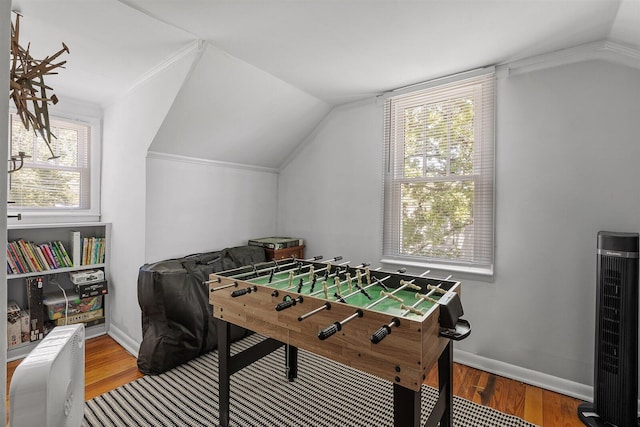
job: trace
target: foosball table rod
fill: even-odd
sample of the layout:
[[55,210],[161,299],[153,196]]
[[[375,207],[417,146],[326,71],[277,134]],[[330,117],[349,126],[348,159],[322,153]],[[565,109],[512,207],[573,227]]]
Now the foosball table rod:
[[[416,298],[419,298],[419,300],[411,306],[406,308],[402,315],[403,316],[408,315],[411,311],[411,309],[414,309],[428,298],[422,298],[427,297],[432,301],[437,301],[429,297],[435,292],[445,293],[447,292],[440,288],[443,282],[441,282],[435,286],[431,285],[427,285],[427,288],[431,290],[427,294],[423,295],[416,293]],[[449,280],[453,275],[449,275],[443,280]]]
[[[328,271],[332,266],[330,262],[327,262],[327,267],[324,267],[317,270],[312,270],[314,265],[311,265],[309,272],[301,273],[294,275],[290,275],[290,277],[282,279],[275,281],[271,281],[274,271],[272,268],[270,277],[269,284],[276,284],[306,276],[307,274],[311,275],[311,273],[315,274],[324,271]],[[296,267],[286,270],[280,271],[280,273],[291,273],[295,271]],[[349,263],[348,261],[337,265],[341,266]],[[336,273],[327,275],[327,277],[334,277]],[[310,283],[312,279],[310,277],[309,282]],[[362,264],[363,267],[366,264]],[[359,266],[354,268],[359,268]],[[265,271],[264,269],[260,271]],[[252,278],[248,280],[253,280]]]
[[[273,260],[273,266],[267,267],[259,270],[255,270],[255,265],[252,265],[254,269],[251,271],[230,276],[227,277],[231,278],[241,278],[255,274],[272,271],[272,270],[276,269],[279,271],[283,271],[280,269],[284,267],[295,266],[291,269],[295,269],[300,261],[309,262],[318,261],[323,259],[323,256],[317,256],[304,260],[298,260],[294,258],[287,258],[284,264],[278,264],[278,260]],[[342,259],[341,255],[330,260],[324,261],[328,263],[335,260],[340,260]],[[283,270],[286,272],[287,270]]]
[[[426,287],[431,291],[425,295],[422,295],[416,292],[415,296],[419,300],[409,307],[404,304],[401,304],[401,309],[405,310],[401,316],[405,316],[411,313],[421,315],[425,314],[415,308],[426,300],[436,302],[438,301],[429,297],[435,292],[442,293],[447,293],[438,286],[428,285]],[[378,344],[380,342],[391,333],[392,327],[398,327],[400,323],[399,319],[393,318],[391,323],[382,326],[370,337],[370,341],[374,344]],[[386,294],[390,296],[392,295]]]
[[[281,271],[284,272],[289,272],[289,277],[282,279],[273,282],[274,272],[275,274],[275,269],[272,269],[270,273],[268,283],[272,285],[288,281],[288,285],[287,289],[290,289],[293,285],[293,281],[296,277],[300,279],[297,292],[300,293],[305,283],[302,277],[308,274],[306,273],[300,273],[302,265],[298,265],[298,270],[299,274],[295,275],[293,273],[297,268],[293,268],[289,270]],[[308,272],[309,277],[308,281],[311,285],[311,291],[312,293],[316,282],[317,272],[326,271],[327,273],[325,277],[331,277],[336,275],[340,273],[339,268],[336,269],[336,273],[330,275],[329,273],[331,266],[330,262],[328,262],[326,267],[319,269],[314,272],[314,267],[311,265]],[[258,277],[249,280],[259,279]]]
[[307,318],[312,316],[324,310],[330,310],[331,308],[331,303],[327,301],[321,306],[313,310],[298,317],[298,321],[302,321]]
[[322,330],[318,333],[318,337],[320,340],[324,340],[335,334],[337,332],[341,330],[343,325],[347,323],[356,318],[363,317],[364,313],[361,309],[357,309],[354,314],[350,316],[339,322],[335,322],[335,323]]
[[[323,289],[315,292],[310,293],[309,296],[314,296],[320,294],[324,292],[325,294],[325,299],[328,299],[328,290],[339,287],[339,283],[346,283],[346,279],[345,281],[339,282],[334,282],[334,284],[330,286],[326,286],[326,281],[323,281]],[[380,283],[379,284],[386,289],[389,289],[381,283],[384,280],[388,279],[391,276],[387,276],[381,280],[376,278]],[[377,284],[379,283],[375,283],[373,284]],[[353,280],[353,278],[350,279]]]
[[[225,289],[233,287],[238,287],[238,283],[236,282],[234,282],[229,284],[210,289],[210,292],[214,292]],[[219,277],[218,280],[214,280],[204,283],[219,283],[220,281]]]
[[369,309],[389,298],[395,297],[395,294],[404,289],[407,288],[415,290],[421,290],[421,287],[413,284],[414,279],[408,281],[400,280],[401,286],[389,293],[385,293],[385,295],[367,306],[366,305],[366,309]]
[[[320,331],[317,337],[321,340],[325,340],[337,332],[341,330],[344,324],[358,317],[362,317],[364,313],[360,308],[355,313],[342,321],[336,322]],[[392,292],[391,293],[381,292],[382,297],[377,300],[373,303],[366,306],[366,309],[374,306],[388,298],[399,299],[394,294],[405,288],[417,289],[420,290],[420,287],[412,283],[415,279],[407,282],[401,280],[401,286]],[[391,277],[392,276],[387,276],[381,280],[376,278],[375,279],[380,281],[380,285],[384,286],[381,282]],[[375,283],[369,286],[378,285]]]
[[[325,293],[325,299],[328,299],[328,290],[337,287],[337,285],[335,282],[332,286],[327,286],[327,281],[323,279],[322,284],[322,289],[321,290],[310,293],[309,296],[314,296],[318,295],[322,293]],[[334,275],[330,275],[329,277],[334,277]]]
[[358,294],[364,294],[371,301],[371,296],[365,291],[374,286],[380,286],[385,289],[389,289],[381,282],[390,278],[392,276],[387,276],[381,279],[375,278],[376,282],[371,284],[364,287],[357,285],[355,286],[360,289],[347,295],[343,296],[336,294],[333,295],[339,301],[343,303],[347,303],[346,299]]

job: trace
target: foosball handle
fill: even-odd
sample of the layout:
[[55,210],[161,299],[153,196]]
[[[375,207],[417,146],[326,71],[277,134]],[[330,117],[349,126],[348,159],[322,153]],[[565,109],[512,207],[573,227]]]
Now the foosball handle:
[[314,256],[312,259],[313,261],[317,261],[323,259],[323,256],[321,255],[317,256]]
[[318,333],[318,337],[320,340],[324,340],[335,334],[337,332],[341,330],[342,326],[339,322],[335,322],[335,323],[329,326],[322,330]]
[[296,301],[292,299],[285,301],[278,304],[275,306],[276,311],[281,311],[287,308],[294,306],[296,303]]
[[391,326],[396,326],[396,327],[400,325],[400,321],[395,317],[389,325],[384,325],[377,330],[370,338],[370,341],[374,344],[376,344],[383,340],[387,335],[391,334]]
[[234,291],[231,293],[231,297],[236,297],[251,293],[252,291],[256,291],[258,287],[254,286],[253,287],[249,287],[242,289]]
[[371,336],[370,341],[374,344],[376,344],[383,340],[385,337],[391,333],[391,329],[388,325],[384,325],[380,328]]
[[277,312],[278,311],[281,311],[297,304],[297,302],[301,302],[302,302],[302,297],[299,297],[299,301],[298,300],[298,299],[289,299],[277,304],[275,308]]
[[335,261],[339,261],[343,259],[343,257],[341,256],[337,256],[332,259]]

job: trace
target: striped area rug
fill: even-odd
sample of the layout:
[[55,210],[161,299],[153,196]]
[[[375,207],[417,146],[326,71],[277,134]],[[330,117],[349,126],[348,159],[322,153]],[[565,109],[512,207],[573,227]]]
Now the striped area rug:
[[[286,381],[283,349],[280,349],[233,375],[231,381],[230,425],[236,427],[372,427],[393,426],[392,401],[392,384],[388,382],[305,351],[299,350],[298,378],[293,382]],[[83,426],[91,427],[174,426],[218,426],[218,367],[217,352],[213,351],[158,376],[146,376],[86,402]],[[462,427],[533,427],[531,423],[454,396],[454,425]],[[437,399],[437,390],[423,385],[422,396],[422,425]],[[242,350],[263,338],[258,335],[252,335],[232,345],[232,353]]]

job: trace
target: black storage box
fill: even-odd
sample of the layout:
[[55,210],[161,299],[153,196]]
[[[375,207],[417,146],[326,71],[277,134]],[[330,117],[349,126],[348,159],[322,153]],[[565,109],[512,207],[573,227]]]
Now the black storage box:
[[[159,374],[216,348],[217,342],[217,334],[213,320],[213,310],[208,298],[209,286],[202,283],[208,280],[209,274],[266,261],[264,248],[252,246],[241,246],[220,251],[210,252],[143,265],[139,270],[138,283],[138,299],[142,314],[142,338],[137,361],[138,369],[145,374]],[[231,335],[232,340],[237,340],[245,336],[247,331],[241,327],[232,326]]]

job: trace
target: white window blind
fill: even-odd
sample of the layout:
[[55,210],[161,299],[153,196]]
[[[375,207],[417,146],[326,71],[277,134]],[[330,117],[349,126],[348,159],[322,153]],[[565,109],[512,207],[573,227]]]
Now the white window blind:
[[385,174],[384,257],[391,260],[431,263],[492,269],[494,249],[494,140],[495,74],[491,72],[387,98],[385,108],[385,149],[386,163]]
[[10,155],[17,158],[21,151],[27,155],[21,169],[9,175],[9,183],[8,200],[12,201],[10,208],[24,210],[47,210],[88,209],[90,205],[90,172],[89,151],[90,125],[79,122],[51,119],[50,123],[52,132],[56,137],[51,140],[52,149],[58,158],[52,159],[51,152],[40,136],[36,136],[32,129],[26,130],[18,115],[10,114]]

